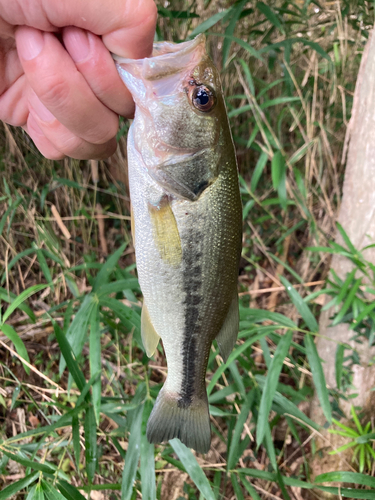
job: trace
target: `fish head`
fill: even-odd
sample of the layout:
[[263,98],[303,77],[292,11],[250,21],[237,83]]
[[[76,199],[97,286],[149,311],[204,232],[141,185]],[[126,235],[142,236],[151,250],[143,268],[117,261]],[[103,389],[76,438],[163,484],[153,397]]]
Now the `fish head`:
[[[222,116],[226,116],[219,74],[206,52],[204,35],[198,35],[194,40],[178,44],[166,42],[155,43],[151,57],[140,60],[125,59],[114,56],[120,76],[130,91],[136,103],[136,117],[141,114],[139,121],[144,128],[141,141],[151,142],[161,157],[177,151],[189,154],[215,147],[219,141]],[[142,149],[142,144],[138,144],[137,149]]]

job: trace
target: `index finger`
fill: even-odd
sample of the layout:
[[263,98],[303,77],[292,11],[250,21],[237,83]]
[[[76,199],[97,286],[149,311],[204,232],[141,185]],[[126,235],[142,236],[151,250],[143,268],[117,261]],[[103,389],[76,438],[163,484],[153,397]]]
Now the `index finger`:
[[101,0],[65,0],[58,2],[46,2],[42,0],[34,0],[30,2],[26,2],[22,8],[22,2],[9,2],[9,0],[0,0],[0,6],[1,18],[7,23],[14,26],[26,25],[44,31],[51,31],[68,26],[76,26],[101,36],[108,50],[123,57],[134,58],[140,58],[148,56],[151,52],[156,22],[157,10],[153,0],[112,0],[108,3]]

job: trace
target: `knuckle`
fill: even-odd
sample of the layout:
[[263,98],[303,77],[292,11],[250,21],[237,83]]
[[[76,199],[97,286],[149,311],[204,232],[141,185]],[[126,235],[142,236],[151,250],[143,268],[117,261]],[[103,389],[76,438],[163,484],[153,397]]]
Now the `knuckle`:
[[67,82],[55,75],[49,78],[44,78],[42,82],[40,82],[41,87],[37,93],[41,101],[48,107],[52,107],[53,109],[57,109],[61,108],[65,106],[69,100],[69,96],[70,92],[69,86]]

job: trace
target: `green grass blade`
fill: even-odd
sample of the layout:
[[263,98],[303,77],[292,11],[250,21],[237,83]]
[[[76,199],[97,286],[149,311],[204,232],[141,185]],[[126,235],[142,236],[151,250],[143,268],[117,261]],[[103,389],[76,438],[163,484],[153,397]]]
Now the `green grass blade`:
[[352,304],[355,298],[357,291],[362,283],[362,278],[358,278],[354,283],[350,289],[350,291],[341,308],[338,314],[337,314],[332,322],[332,326],[335,326],[340,323],[348,310]]
[[40,267],[48,284],[51,288],[51,290],[55,290],[52,282],[52,276],[46,260],[43,253],[41,249],[36,248],[37,259],[40,265]]
[[140,461],[141,484],[142,496],[142,500],[155,500],[156,496],[156,487],[155,466],[154,445],[149,443],[146,436],[147,422],[152,409],[152,403],[148,399],[145,403],[143,412],[142,421]]
[[16,462],[26,467],[30,467],[32,469],[50,474],[52,474],[56,471],[56,467],[52,464],[49,465],[45,463],[41,463],[30,460],[24,457],[20,452],[16,453],[12,453],[2,447],[2,452],[7,456]]
[[262,2],[257,2],[256,7],[259,11],[263,13],[269,22],[277,28],[284,34],[284,30],[279,18],[275,13],[269,6]]
[[65,497],[68,500],[85,500],[85,497],[74,487],[65,481],[61,480],[59,480],[57,484],[57,486],[60,491]]
[[130,434],[128,443],[128,447],[125,459],[125,464],[122,479],[121,500],[131,500],[133,492],[133,487],[139,461],[141,441],[142,417],[144,405],[140,405],[137,409],[133,410],[133,418],[130,430]]
[[[0,329],[4,334],[8,338],[9,338],[14,345],[15,349],[19,355],[29,363],[30,361],[27,350],[23,342],[14,329],[10,325],[6,324],[0,325]],[[25,370],[28,375],[30,374],[30,369],[27,365],[23,365]]]
[[252,499],[253,500],[261,500],[260,496],[257,493],[255,489],[249,481],[242,475],[240,475],[240,478],[243,485],[249,494]]
[[268,424],[268,419],[274,396],[276,392],[277,386],[284,361],[292,341],[293,336],[293,332],[289,330],[281,339],[278,345],[271,363],[271,365],[267,375],[261,399],[259,410],[257,425],[257,432],[256,436],[257,444],[259,447],[263,441]]
[[102,286],[108,283],[111,274],[115,269],[118,261],[124,252],[128,244],[126,241],[122,246],[111,255],[103,265],[95,279],[92,291],[94,293],[98,292]]
[[79,420],[78,415],[77,415],[72,418],[72,423],[73,445],[74,455],[76,466],[78,472],[80,469],[80,458],[81,452],[80,433]]
[[39,484],[33,486],[28,495],[26,499],[27,500],[44,500],[44,495],[43,491],[41,487],[41,483],[37,483]]
[[268,160],[268,155],[264,152],[262,152],[257,162],[256,166],[252,175],[251,182],[250,187],[251,185],[251,191],[254,193]]
[[[89,354],[90,372],[91,377],[101,373],[102,366],[101,365],[101,354],[100,331],[100,326],[99,307],[95,306],[91,309],[90,320]],[[101,378],[99,375],[92,385],[92,401],[97,425],[99,425],[101,400]]]
[[305,334],[305,344],[307,357],[309,362],[312,373],[313,379],[320,403],[324,414],[330,425],[332,420],[331,406],[329,400],[329,396],[327,388],[324,374],[321,361],[319,357],[313,336],[310,334]]
[[314,316],[310,310],[308,306],[303,300],[299,293],[294,289],[289,281],[284,277],[280,275],[280,280],[285,287],[288,294],[290,298],[308,327],[312,332],[317,333],[319,330],[318,324]]
[[243,403],[241,408],[241,412],[238,417],[233,433],[228,456],[227,463],[227,472],[231,471],[235,466],[239,459],[237,451],[238,451],[240,442],[241,435],[244,429],[244,425],[246,422],[251,408],[254,401],[255,394],[253,390],[247,393],[244,403]]
[[41,290],[45,289],[48,285],[44,284],[38,284],[40,285],[35,285],[30,287],[22,292],[10,305],[5,312],[3,316],[3,321],[5,324],[5,322],[12,313],[25,301],[31,296]]
[[[75,356],[76,357],[80,355],[87,337],[88,327],[90,320],[91,312],[96,303],[96,297],[89,293],[84,299],[66,334],[66,338],[70,345]],[[66,367],[65,358],[60,358],[59,374],[60,372],[60,376]]]
[[85,385],[86,381],[84,375],[79,367],[74,354],[71,346],[63,332],[58,324],[54,321],[54,330],[57,342],[58,342],[61,353],[64,359],[64,363],[68,366],[69,371],[73,378],[79,390],[82,391]]
[[230,10],[231,9],[226,9],[222,11],[215,14],[197,26],[189,35],[188,39],[192,39],[193,38],[199,34],[204,32],[211,28],[220,21],[227,15]]
[[206,500],[216,500],[213,491],[207,478],[192,452],[184,444],[183,445],[179,439],[175,438],[175,439],[170,440],[170,444],[178,456],[186,471],[189,475],[192,480]]
[[0,492],[0,500],[6,500],[17,493],[21,490],[27,487],[35,481],[39,476],[39,472],[35,472],[31,474],[30,474],[22,479],[13,483],[5,488]]
[[340,471],[331,472],[325,473],[318,475],[315,479],[315,483],[336,482],[353,483],[359,485],[375,488],[375,478],[368,475],[354,472]]
[[66,498],[50,484],[46,481],[42,479],[42,487],[45,494],[48,500],[66,500]]
[[337,347],[336,351],[335,362],[335,372],[337,388],[340,389],[341,387],[341,382],[343,370],[344,354],[346,347],[345,345],[339,344]]
[[235,496],[236,500],[244,500],[244,496],[240,485],[238,481],[237,475],[233,474],[231,474],[231,480]]
[[231,15],[230,21],[225,31],[226,38],[224,39],[222,51],[222,63],[223,67],[225,67],[229,53],[231,44],[232,43],[231,38],[233,35],[236,25],[244,6],[247,2],[247,0],[241,0],[233,6],[232,10]]
[[91,405],[86,412],[84,423],[85,441],[85,446],[86,470],[88,479],[92,484],[97,466],[98,461],[97,452],[97,442],[96,423],[94,410]]

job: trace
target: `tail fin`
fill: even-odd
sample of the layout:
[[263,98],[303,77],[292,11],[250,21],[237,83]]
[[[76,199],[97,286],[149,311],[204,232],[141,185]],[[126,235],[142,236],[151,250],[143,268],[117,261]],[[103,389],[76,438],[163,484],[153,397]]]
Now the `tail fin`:
[[208,453],[211,441],[210,420],[207,397],[194,401],[188,405],[183,405],[179,404],[180,398],[162,388],[155,403],[147,424],[147,438],[150,443],[160,443],[178,437],[187,447],[195,449],[198,453]]

